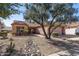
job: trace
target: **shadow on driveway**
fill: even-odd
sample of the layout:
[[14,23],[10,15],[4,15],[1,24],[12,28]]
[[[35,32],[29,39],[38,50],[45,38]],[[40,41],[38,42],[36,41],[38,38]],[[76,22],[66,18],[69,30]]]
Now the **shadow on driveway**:
[[[79,55],[79,43],[78,45],[79,41],[77,44],[77,42],[73,42],[73,43],[70,41],[64,40],[66,41],[61,41],[53,39],[49,40],[51,41],[48,41],[49,44],[54,45],[59,48],[64,49],[62,50],[67,50],[70,55],[70,56],[74,56]],[[63,56],[65,56],[64,54]]]

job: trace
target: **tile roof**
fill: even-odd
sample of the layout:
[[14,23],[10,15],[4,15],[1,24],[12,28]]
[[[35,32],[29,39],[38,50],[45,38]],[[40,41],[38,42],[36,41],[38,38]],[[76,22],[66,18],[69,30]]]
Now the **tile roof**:
[[15,24],[25,25],[26,23],[23,21],[14,21],[12,24],[12,25]]
[[25,25],[27,25],[32,28],[36,27],[40,27],[40,25],[36,23],[31,23],[23,21],[15,21],[11,24],[13,25],[14,24]]

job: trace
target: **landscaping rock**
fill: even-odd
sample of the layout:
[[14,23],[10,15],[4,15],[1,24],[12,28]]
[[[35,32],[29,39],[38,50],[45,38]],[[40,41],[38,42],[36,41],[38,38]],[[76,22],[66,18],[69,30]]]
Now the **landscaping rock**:
[[29,39],[26,44],[26,46],[25,51],[27,56],[41,56],[41,53],[38,46],[30,39]]

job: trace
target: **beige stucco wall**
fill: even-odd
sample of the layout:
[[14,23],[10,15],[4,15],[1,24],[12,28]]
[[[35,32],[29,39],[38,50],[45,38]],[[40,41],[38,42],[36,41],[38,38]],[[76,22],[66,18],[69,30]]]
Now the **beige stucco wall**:
[[[62,34],[61,29],[62,28],[58,28],[54,30],[53,33],[57,33]],[[40,34],[44,35],[42,28],[38,28],[38,29],[40,32]],[[48,32],[48,27],[45,27],[45,30],[47,34]]]
[[[28,26],[24,25],[12,25],[12,33],[17,33],[16,32],[17,27],[24,27],[24,30],[27,31],[28,31]],[[13,35],[14,35],[15,34],[13,34]]]
[[[41,27],[37,29],[39,30],[40,34],[44,35],[42,28]],[[48,27],[45,27],[45,30],[47,34]]]
[[62,32],[61,28],[58,28],[54,30],[53,33],[57,33],[62,34]]
[[66,34],[69,35],[76,35],[76,29],[78,28],[67,28],[65,31]]

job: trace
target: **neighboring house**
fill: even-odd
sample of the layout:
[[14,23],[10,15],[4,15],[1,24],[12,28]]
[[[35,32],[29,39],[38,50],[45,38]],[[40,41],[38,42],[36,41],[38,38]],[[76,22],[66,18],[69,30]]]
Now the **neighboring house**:
[[5,26],[4,25],[0,20],[0,31],[1,33],[1,29]]
[[[13,34],[11,34],[12,30],[12,28],[10,27],[5,26],[5,27],[1,29],[0,35],[6,38],[12,37],[10,36]],[[8,37],[9,32],[11,35],[9,35]]]
[[2,28],[1,31],[5,31],[10,32],[12,31],[12,28],[10,27],[5,26],[7,27]]

